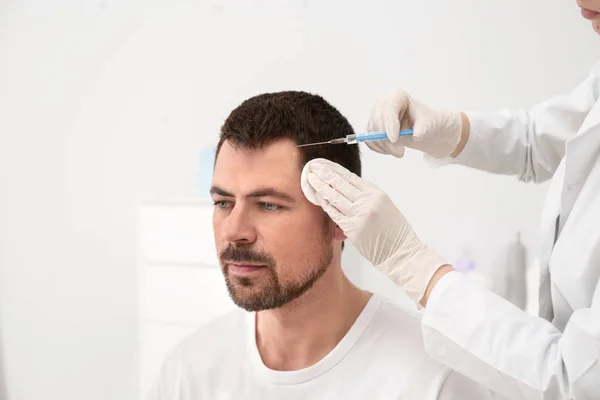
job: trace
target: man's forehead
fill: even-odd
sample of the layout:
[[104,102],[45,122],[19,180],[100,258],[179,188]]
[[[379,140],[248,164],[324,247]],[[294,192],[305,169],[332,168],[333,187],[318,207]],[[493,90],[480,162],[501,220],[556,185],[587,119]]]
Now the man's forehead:
[[300,176],[301,172],[299,159],[300,154],[295,143],[290,139],[285,138],[271,142],[260,148],[241,148],[225,141],[222,146],[217,157],[213,177],[213,183],[218,184],[237,183],[244,182],[246,187],[252,184],[256,186],[263,186],[267,185],[292,190],[300,188]]

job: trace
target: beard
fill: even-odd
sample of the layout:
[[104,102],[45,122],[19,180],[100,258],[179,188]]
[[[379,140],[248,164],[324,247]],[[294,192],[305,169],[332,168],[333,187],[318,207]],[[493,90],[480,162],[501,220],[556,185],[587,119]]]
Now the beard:
[[[230,244],[220,253],[219,257],[227,289],[230,297],[237,306],[247,311],[262,311],[281,307],[300,297],[310,289],[324,274],[328,269],[333,258],[333,245],[325,246],[320,256],[314,263],[316,265],[306,265],[305,271],[311,271],[299,279],[289,282],[282,283],[276,273],[276,263],[272,256],[265,252],[252,249],[250,245],[236,245]],[[264,265],[265,273],[259,278],[231,275],[228,270],[228,263],[242,263],[247,262]]]

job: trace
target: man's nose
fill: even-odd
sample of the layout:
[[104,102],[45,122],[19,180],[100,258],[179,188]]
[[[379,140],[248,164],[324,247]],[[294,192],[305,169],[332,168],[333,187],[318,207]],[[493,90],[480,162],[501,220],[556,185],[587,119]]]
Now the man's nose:
[[249,210],[244,206],[240,204],[236,204],[224,221],[224,239],[230,243],[253,243],[256,239],[256,232]]

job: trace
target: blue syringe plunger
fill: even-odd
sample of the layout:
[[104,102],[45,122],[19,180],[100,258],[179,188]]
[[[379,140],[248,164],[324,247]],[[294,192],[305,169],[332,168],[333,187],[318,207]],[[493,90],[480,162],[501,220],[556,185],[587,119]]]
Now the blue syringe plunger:
[[[350,135],[346,136],[346,144],[352,144],[370,141],[383,140],[388,139],[386,132],[368,132],[366,133]],[[406,130],[402,130],[399,132],[399,136],[405,136],[412,135],[413,131],[411,128]]]

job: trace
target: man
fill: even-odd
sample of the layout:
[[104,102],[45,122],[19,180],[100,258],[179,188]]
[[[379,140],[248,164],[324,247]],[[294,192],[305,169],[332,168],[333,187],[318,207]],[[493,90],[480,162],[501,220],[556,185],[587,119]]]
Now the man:
[[217,250],[230,296],[241,309],[217,319],[184,341],[167,357],[159,380],[150,395],[151,400],[237,399],[492,399],[488,391],[429,358],[423,347],[419,317],[353,285],[342,272],[341,261],[344,235],[321,208],[308,201],[301,190],[300,177],[303,165],[313,158],[324,158],[338,163],[359,176],[361,168],[358,146],[318,146],[299,149],[298,144],[328,140],[354,133],[348,121],[321,97],[302,92],[284,92],[259,95],[244,102],[232,112],[223,125],[217,151],[211,193],[214,203],[213,226]]

